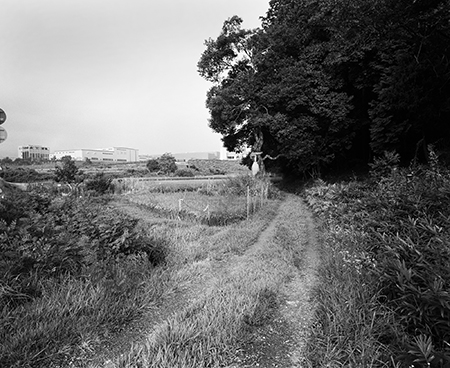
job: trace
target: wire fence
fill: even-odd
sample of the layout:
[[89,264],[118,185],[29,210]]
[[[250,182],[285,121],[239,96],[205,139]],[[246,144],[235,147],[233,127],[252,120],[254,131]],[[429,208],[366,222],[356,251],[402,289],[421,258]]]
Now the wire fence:
[[184,211],[198,215],[196,216],[205,217],[211,220],[211,216],[218,213],[227,214],[232,216],[243,217],[243,213],[248,220],[251,215],[255,213],[265,205],[268,200],[270,183],[261,181],[252,186],[247,186],[245,197],[241,196],[235,198],[234,202],[238,201],[238,203],[229,204],[230,197],[222,199],[222,208],[217,204],[217,200],[214,201],[214,205],[209,201],[205,201],[200,207],[197,201],[192,203],[185,195],[181,198],[178,199],[178,211],[180,212]]

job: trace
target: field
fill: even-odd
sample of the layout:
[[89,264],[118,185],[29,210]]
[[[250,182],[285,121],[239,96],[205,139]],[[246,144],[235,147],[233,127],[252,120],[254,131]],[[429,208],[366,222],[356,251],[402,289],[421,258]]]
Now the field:
[[[356,177],[331,183],[321,179],[302,185],[294,184],[295,196],[278,190],[267,180],[255,179],[248,175],[201,182],[165,182],[161,184],[131,179],[105,191],[103,185],[112,183],[103,177],[86,185],[86,192],[62,192],[44,186],[25,192],[2,182],[0,234],[0,367],[202,367],[227,366],[235,368],[261,365],[321,367],[450,367],[450,281],[448,272],[450,261],[450,171],[433,161],[429,166],[397,167],[394,154],[374,163],[369,177]],[[305,204],[314,212],[318,230],[316,234]],[[294,336],[308,336],[300,345],[292,343]],[[310,294],[302,281],[316,279],[309,287],[314,287]],[[300,326],[298,332],[288,326]],[[251,353],[249,346],[261,354]]]
[[[145,177],[150,175],[146,167],[146,162],[114,163],[99,163],[95,162],[91,163],[80,162],[76,162],[77,167],[86,174],[91,175],[101,172],[113,177]],[[214,160],[200,159],[195,159],[184,163],[180,163],[179,169],[183,169],[188,164],[192,173],[197,176],[226,175],[245,175],[251,172],[248,168],[241,165],[239,161]],[[33,171],[44,176],[50,175],[55,172],[55,167],[61,163],[46,162],[48,163],[37,163],[19,166],[13,164],[5,165],[5,168],[19,169],[22,173],[23,180],[26,172]],[[12,182],[17,180],[8,180]]]
[[[177,303],[200,297],[198,286],[210,281],[212,268],[246,251],[274,216],[280,201],[280,194],[274,189],[265,192],[264,202],[252,207],[252,211],[247,214],[247,186],[252,192],[264,187],[247,177],[205,192],[131,193],[90,198],[62,197],[45,194],[15,192],[3,205],[16,207],[15,218],[7,217],[1,224],[1,301],[2,314],[0,325],[0,365],[7,367],[45,367],[86,366],[87,362],[93,366],[118,353],[109,343],[114,340],[122,350],[131,349],[129,342],[134,326],[151,326],[164,316],[174,312]],[[223,359],[224,350],[231,338],[240,335],[240,311],[228,327],[223,326],[223,336],[210,338],[220,340],[208,342],[219,349],[214,359]],[[237,308],[244,308],[250,314],[260,289],[251,289]],[[189,205],[204,212],[206,203],[209,214],[194,215],[186,209]],[[181,198],[186,208],[178,209]],[[211,314],[220,313],[213,309],[219,306],[212,305]],[[212,359],[206,353],[201,359]],[[134,356],[139,353],[132,350]]]

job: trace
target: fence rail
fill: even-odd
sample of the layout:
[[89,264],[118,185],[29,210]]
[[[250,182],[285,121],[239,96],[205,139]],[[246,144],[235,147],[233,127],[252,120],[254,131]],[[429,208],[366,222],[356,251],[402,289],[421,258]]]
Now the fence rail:
[[184,180],[188,181],[203,180],[201,181],[208,180],[225,180],[229,178],[235,177],[235,175],[216,175],[212,176],[205,176],[183,177],[131,177],[117,178],[112,181],[148,181],[184,181]]

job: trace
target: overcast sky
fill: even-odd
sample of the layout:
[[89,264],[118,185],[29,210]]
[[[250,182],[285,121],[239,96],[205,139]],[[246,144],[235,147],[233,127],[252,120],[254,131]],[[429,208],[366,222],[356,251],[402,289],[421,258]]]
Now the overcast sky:
[[244,19],[243,28],[255,28],[260,26],[260,17],[266,14],[269,0],[1,0],[0,43],[0,107],[7,113],[7,121],[2,125],[8,133],[8,139],[0,145],[0,157],[17,157],[17,146],[30,144],[46,146],[53,150],[123,146],[139,149],[141,155],[171,152],[219,151],[221,145],[220,137],[208,127],[208,112],[205,106],[206,91],[212,86],[197,74],[197,63],[205,47],[204,40],[218,37],[224,21],[235,14]]

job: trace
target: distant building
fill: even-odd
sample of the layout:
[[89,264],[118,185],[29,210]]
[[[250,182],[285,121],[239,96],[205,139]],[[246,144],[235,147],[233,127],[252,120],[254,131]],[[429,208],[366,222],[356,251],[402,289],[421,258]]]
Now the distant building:
[[95,162],[103,161],[101,162],[135,162],[139,161],[139,155],[137,149],[122,147],[111,147],[113,148],[97,149],[85,149],[63,150],[56,151],[51,154],[52,158],[54,158],[58,160],[65,156],[71,156],[71,158],[77,161],[84,161],[88,159]]
[[220,153],[220,160],[240,160],[247,155],[250,151],[250,150],[246,148],[242,151],[244,152],[232,152],[228,151],[225,147],[222,147]]
[[18,149],[18,157],[22,159],[25,159],[35,161],[42,161],[49,160],[50,156],[50,151],[48,147],[45,147],[37,145],[29,145],[25,146],[19,146]]

